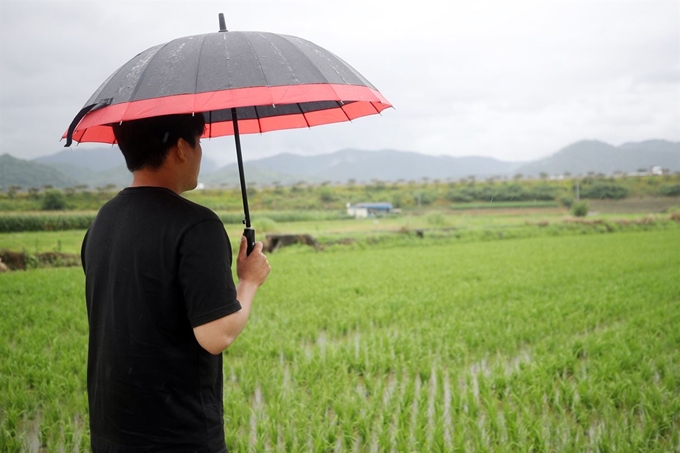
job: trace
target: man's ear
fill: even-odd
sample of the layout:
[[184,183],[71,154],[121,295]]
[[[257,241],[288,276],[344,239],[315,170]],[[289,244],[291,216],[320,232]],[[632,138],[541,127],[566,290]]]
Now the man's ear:
[[183,163],[187,160],[187,154],[190,150],[190,146],[188,142],[183,138],[179,138],[177,142],[176,149],[176,155],[179,161]]

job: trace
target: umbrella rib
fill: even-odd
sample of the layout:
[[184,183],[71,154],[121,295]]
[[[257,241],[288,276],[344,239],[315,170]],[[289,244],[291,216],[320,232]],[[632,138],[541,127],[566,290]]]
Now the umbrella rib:
[[[305,61],[310,63],[310,67],[316,74],[322,80],[326,83],[330,84],[330,82],[320,69],[301,48],[302,44],[308,50],[312,52],[314,51],[314,48],[310,47],[308,43],[303,40],[299,38],[291,37],[295,38],[300,45],[299,46],[291,41],[291,39],[285,36],[281,36],[292,45],[301,57],[305,59]],[[335,68],[332,68],[339,77],[345,82],[347,81],[342,76]]]
[[[134,99],[138,90],[141,85],[140,81],[141,82],[145,75],[152,62],[164,48],[168,46],[173,40],[162,45],[147,62],[140,75],[130,96],[130,100],[127,104],[128,106],[137,99]],[[126,111],[127,113],[127,106]]]
[[[105,93],[124,98],[114,103],[121,105],[114,109],[106,109],[96,116],[88,116],[89,128],[73,132],[74,141],[115,141],[111,132],[111,125],[119,122],[175,113],[199,113],[205,116],[208,129],[204,131],[206,139],[229,134],[230,128],[222,123],[230,118],[226,109],[239,108],[238,121],[246,133],[314,126],[345,121],[351,122],[356,118],[377,113],[391,106],[363,76],[337,56],[301,38],[257,32],[233,32],[235,41],[213,40],[210,33],[185,39],[197,39],[186,49],[192,52],[189,60],[196,66],[169,75],[167,70],[186,43],[181,38],[147,49],[114,72],[91,98],[96,98]],[[227,62],[213,64],[211,53],[223,58],[226,49]],[[224,68],[227,73],[223,78],[212,74],[212,67],[217,70]],[[241,69],[241,64],[245,72],[234,80],[229,76]],[[233,47],[235,61],[229,61],[230,51]]]
[[376,108],[378,107],[376,107],[374,102],[369,102],[369,103],[373,108],[375,111],[375,113],[382,116],[381,112]]
[[344,109],[344,102],[340,101],[338,102],[339,106],[340,110],[341,110],[349,122],[352,122],[352,120]]
[[[196,68],[195,82],[194,87],[194,93],[198,93],[198,86],[200,70],[201,62],[201,58],[208,34],[202,36],[203,37],[199,51]],[[191,113],[195,113],[196,107],[196,98],[194,95],[194,104],[192,108],[193,112]]]
[[308,120],[307,121],[306,113],[302,107],[303,106],[299,103],[297,103],[297,105],[300,110],[302,114],[303,119],[304,119],[306,124],[308,128],[311,128],[311,126]]
[[[246,36],[246,40],[248,44],[252,51],[252,55],[255,59],[257,62],[258,67],[262,75],[265,82],[265,86],[269,86],[269,82],[267,78],[266,74],[261,63],[254,46],[253,45],[250,40]],[[259,35],[262,36],[262,34]]]
[[261,119],[258,110],[257,106],[253,106],[258,127],[258,130],[261,134],[262,132],[262,128]]

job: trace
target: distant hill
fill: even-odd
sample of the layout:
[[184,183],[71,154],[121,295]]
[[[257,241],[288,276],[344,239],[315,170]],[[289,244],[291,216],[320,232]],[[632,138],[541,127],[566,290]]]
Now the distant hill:
[[116,167],[125,166],[125,161],[120,151],[117,146],[104,146],[100,147],[86,148],[77,147],[63,148],[59,151],[53,154],[36,158],[34,162],[51,165],[60,164],[70,164],[75,166],[93,171],[99,171],[108,170]]
[[313,157],[314,165],[306,169],[305,174],[316,174],[325,179],[333,181],[345,181],[349,179],[354,179],[358,181],[368,181],[372,179],[385,180],[419,180],[424,178],[435,179],[456,179],[474,175],[479,177],[483,176],[500,175],[510,172],[520,163],[501,161],[490,157],[469,156],[461,157],[424,155],[414,152],[387,150],[368,152],[352,149],[346,149],[335,153]]
[[[246,180],[248,185],[270,185],[275,183],[281,185],[292,185],[298,182],[303,181],[311,184],[324,182],[323,179],[313,176],[305,176],[298,174],[290,174],[283,172],[269,169],[258,165],[258,161],[247,161],[243,163]],[[230,164],[212,173],[206,175],[201,172],[199,177],[199,181],[209,187],[230,186],[236,186],[240,184],[238,169],[237,164]]]
[[[590,172],[608,174],[619,172],[634,172],[641,168],[648,169],[653,166],[659,166],[672,172],[680,171],[680,143],[661,140],[652,140],[636,143],[628,143],[618,147],[595,140],[574,143],[543,159],[531,162],[512,162],[477,156],[456,157],[448,156],[432,156],[397,150],[367,151],[347,149],[324,155],[306,156],[283,154],[244,163],[247,181],[265,184],[277,181],[284,185],[302,180],[313,183],[326,181],[344,183],[352,179],[358,182],[377,180],[385,181],[435,179],[459,179],[471,176],[482,178],[492,176],[510,177],[516,174],[535,177],[545,173],[549,175],[586,175]],[[202,179],[204,183],[211,185],[218,181],[238,183],[236,165],[232,164]]]
[[[375,179],[384,181],[434,179],[456,179],[473,175],[477,177],[508,174],[522,164],[517,162],[508,162],[486,157],[470,156],[466,157],[432,156],[397,150],[365,151],[353,149],[345,149],[334,153],[312,156],[304,156],[285,153],[267,158],[245,162],[244,166],[247,182],[269,183],[276,181],[282,184],[292,183],[300,181],[315,182],[327,181],[344,183],[348,181],[367,182]],[[232,164],[201,180],[210,185],[218,178],[225,180],[238,176],[236,164]]]
[[0,187],[6,189],[12,186],[19,186],[23,189],[34,187],[40,188],[46,185],[50,185],[54,187],[60,188],[72,186],[77,184],[76,180],[71,178],[59,170],[51,166],[25,160],[15,158],[8,154],[0,155]]
[[[82,169],[87,169],[96,172],[100,172],[120,168],[126,168],[124,158],[120,150],[117,145],[109,145],[111,146],[90,147],[86,148],[82,147],[76,147],[64,148],[53,154],[36,158],[32,161],[55,166],[73,172],[73,170],[68,170],[67,164],[73,165]],[[201,172],[207,174],[215,171],[219,168],[215,162],[203,155],[201,166]]]
[[[515,162],[477,156],[456,157],[448,156],[432,156],[413,152],[394,150],[371,151],[347,149],[328,154],[311,156],[284,154],[245,162],[246,179],[249,184],[268,185],[274,183],[288,185],[303,181],[311,183],[332,182],[345,183],[350,180],[367,183],[372,180],[393,181],[416,181],[424,179],[456,180],[470,176],[481,178],[493,176],[508,177],[518,174],[528,176],[573,174],[585,175],[590,172],[608,174],[619,172],[634,172],[639,169],[659,166],[674,172],[680,171],[680,142],[657,140],[623,144],[617,147],[597,140],[584,140],[570,145],[545,158],[530,162]],[[61,150],[57,153],[30,161],[26,161],[5,155],[0,163],[0,186],[17,185],[24,187],[41,187],[47,184],[59,187],[86,184],[93,188],[112,184],[122,187],[128,186],[132,178],[117,147],[106,146],[98,148]],[[206,158],[202,165],[200,181],[208,186],[237,185],[239,181],[237,167],[235,163],[216,170],[215,163]]]
[[129,186],[132,180],[132,175],[124,165],[120,165],[116,167],[96,171],[84,166],[76,165],[66,162],[57,162],[50,165],[77,181],[80,184],[84,184],[93,188],[113,184],[120,188]]
[[[98,187],[113,184],[121,188],[129,185],[132,180],[132,175],[127,169],[123,155],[117,145],[86,148],[76,147],[63,149],[51,155],[39,157],[32,161],[48,165],[57,169],[77,182],[92,187]],[[201,174],[209,174],[217,170],[217,166],[213,160],[204,157],[202,161]]]
[[514,172],[529,176],[537,176],[541,173],[556,175],[567,173],[574,175],[585,175],[591,172],[607,174],[612,174],[616,172],[634,172],[642,168],[648,169],[653,166],[660,166],[668,169],[672,172],[680,171],[680,142],[673,142],[661,140],[652,140],[636,143],[627,143],[617,147],[597,140],[583,140],[570,145],[543,159],[520,166]]

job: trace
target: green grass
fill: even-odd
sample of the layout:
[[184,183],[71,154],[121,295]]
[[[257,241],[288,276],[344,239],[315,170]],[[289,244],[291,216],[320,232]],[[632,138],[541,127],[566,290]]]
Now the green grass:
[[[379,247],[334,248],[318,253],[307,247],[290,247],[269,256],[273,272],[257,297],[250,322],[241,338],[225,354],[225,419],[228,446],[234,451],[675,451],[680,443],[680,228],[639,232],[537,237],[504,241],[459,242],[454,239]],[[88,442],[85,373],[87,336],[82,270],[75,268],[0,274],[0,323],[3,339],[0,348],[0,451],[20,451],[32,443],[51,451],[86,451]]]
[[0,427],[0,452],[38,451],[37,446],[43,445],[50,451],[58,451],[61,445],[69,451],[88,445],[86,379],[85,367],[87,352],[87,323],[84,310],[83,275],[79,268],[67,269],[51,269],[0,274],[0,304],[3,315],[0,321],[2,340],[0,344]]
[[[309,220],[288,220],[285,212],[276,216],[265,213],[254,215],[253,222],[258,240],[264,240],[269,233],[311,234],[323,244],[331,244],[344,239],[356,240],[363,243],[388,242],[410,242],[415,231],[424,230],[426,238],[437,240],[448,237],[456,238],[460,241],[470,241],[522,237],[526,238],[549,235],[596,233],[627,230],[676,228],[679,224],[670,220],[668,214],[612,213],[603,212],[593,216],[588,216],[585,221],[588,225],[574,223],[565,210],[550,212],[539,210],[512,209],[508,211],[491,213],[487,210],[462,212],[458,211],[430,211],[377,218],[355,219],[333,219],[331,215],[321,216],[316,213],[308,213]],[[45,252],[60,252],[70,254],[79,254],[85,230],[66,230],[62,231],[36,231],[0,233],[0,250],[25,251],[30,254]],[[235,220],[224,225],[235,247],[243,230],[243,224]],[[239,218],[237,214],[233,213],[228,218]]]
[[65,231],[33,232],[0,233],[0,250],[25,251],[33,254],[42,252],[53,251],[74,254],[79,254],[81,245],[85,234],[85,230],[69,230]]
[[520,201],[519,202],[507,201],[498,202],[498,201],[481,202],[453,203],[451,206],[451,210],[487,209],[506,209],[510,208],[517,209],[527,209],[531,208],[535,209],[548,208],[560,208],[561,204],[557,201]]

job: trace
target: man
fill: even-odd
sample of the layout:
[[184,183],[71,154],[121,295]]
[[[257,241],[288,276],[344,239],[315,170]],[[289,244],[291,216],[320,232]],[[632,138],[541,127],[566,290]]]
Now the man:
[[213,211],[180,197],[181,192],[196,188],[202,153],[200,142],[205,123],[202,115],[171,115],[127,122],[114,126],[114,133],[133,178],[132,184],[103,206],[86,234],[81,253],[86,279],[86,298],[90,330],[88,358],[88,394],[90,410],[91,445],[94,452],[226,452],[223,416],[222,352],[234,341],[246,324],[254,296],[269,274],[270,268],[259,241],[250,255],[246,254],[246,240],[242,237],[236,265],[239,285],[234,284],[231,271],[231,246],[222,223]]

